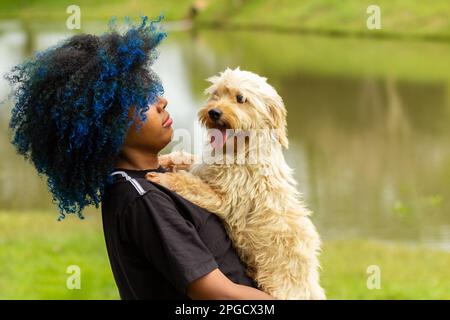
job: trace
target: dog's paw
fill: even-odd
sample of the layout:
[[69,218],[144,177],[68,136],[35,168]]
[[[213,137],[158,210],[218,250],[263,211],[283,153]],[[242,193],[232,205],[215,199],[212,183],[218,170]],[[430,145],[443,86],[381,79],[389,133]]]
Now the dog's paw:
[[145,176],[146,179],[150,181],[161,185],[169,189],[173,189],[174,185],[174,178],[173,174],[169,172],[165,173],[152,172],[148,172]]
[[170,171],[184,170],[188,170],[195,161],[195,156],[189,153],[182,151],[178,151],[168,154],[159,156],[158,160],[161,165],[165,168]]

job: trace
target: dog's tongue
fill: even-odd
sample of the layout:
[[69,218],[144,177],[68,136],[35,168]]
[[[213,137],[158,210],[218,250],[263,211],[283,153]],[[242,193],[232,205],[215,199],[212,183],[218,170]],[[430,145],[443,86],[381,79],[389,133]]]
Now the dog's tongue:
[[226,129],[220,129],[221,137],[216,137],[215,135],[211,135],[211,139],[210,142],[213,148],[215,149],[222,148],[224,145],[227,139],[227,134]]

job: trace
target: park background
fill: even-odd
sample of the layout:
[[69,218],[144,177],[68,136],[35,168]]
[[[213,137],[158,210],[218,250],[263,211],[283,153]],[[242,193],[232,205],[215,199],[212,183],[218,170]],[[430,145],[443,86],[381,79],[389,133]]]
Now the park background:
[[[288,128],[291,147],[286,153],[287,160],[295,170],[300,189],[314,212],[313,219],[324,241],[322,257],[322,283],[330,299],[450,299],[450,2],[446,0],[348,0],[344,1],[322,0],[240,0],[216,1],[170,0],[120,1],[68,0],[16,1],[0,1],[0,71],[2,75],[24,59],[66,37],[80,32],[101,33],[107,30],[107,23],[112,16],[138,18],[142,15],[155,17],[164,12],[168,36],[160,50],[160,58],[154,67],[163,79],[175,128],[196,129],[195,112],[205,99],[202,93],[207,84],[204,79],[228,66],[251,70],[267,77],[284,99],[288,110]],[[0,81],[0,182],[0,299],[119,299],[109,264],[102,231],[100,212],[93,207],[85,211],[85,221],[69,215],[62,223],[47,191],[45,178],[38,177],[33,167],[16,154],[10,143],[8,124],[12,103],[6,99],[10,90],[3,77]],[[381,30],[368,30],[366,8],[373,3],[381,8]],[[81,290],[69,290],[66,286],[68,265],[78,265],[81,269]],[[81,8],[81,30],[68,30],[66,7],[75,4]],[[367,267],[377,265],[381,271],[381,289],[371,290],[367,286]]]

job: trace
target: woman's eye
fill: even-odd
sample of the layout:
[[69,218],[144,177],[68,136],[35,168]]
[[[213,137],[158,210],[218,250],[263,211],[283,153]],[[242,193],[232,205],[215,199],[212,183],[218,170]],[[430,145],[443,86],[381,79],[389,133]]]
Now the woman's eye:
[[236,97],[238,103],[244,103],[246,101],[243,96],[244,95],[238,94]]

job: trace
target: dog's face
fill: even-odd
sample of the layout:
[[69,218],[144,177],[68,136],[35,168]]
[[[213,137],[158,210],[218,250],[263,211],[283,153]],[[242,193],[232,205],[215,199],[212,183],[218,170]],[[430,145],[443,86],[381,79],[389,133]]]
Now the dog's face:
[[238,68],[233,70],[227,69],[219,74],[208,79],[213,84],[205,90],[209,97],[207,104],[199,110],[198,114],[200,122],[208,129],[217,129],[221,131],[223,136],[223,143],[227,140],[226,129],[232,129],[235,131],[267,130],[276,129],[279,143],[286,148],[288,147],[288,142],[286,134],[286,110],[282,100],[273,87],[266,82],[267,79],[249,71],[243,71]]

